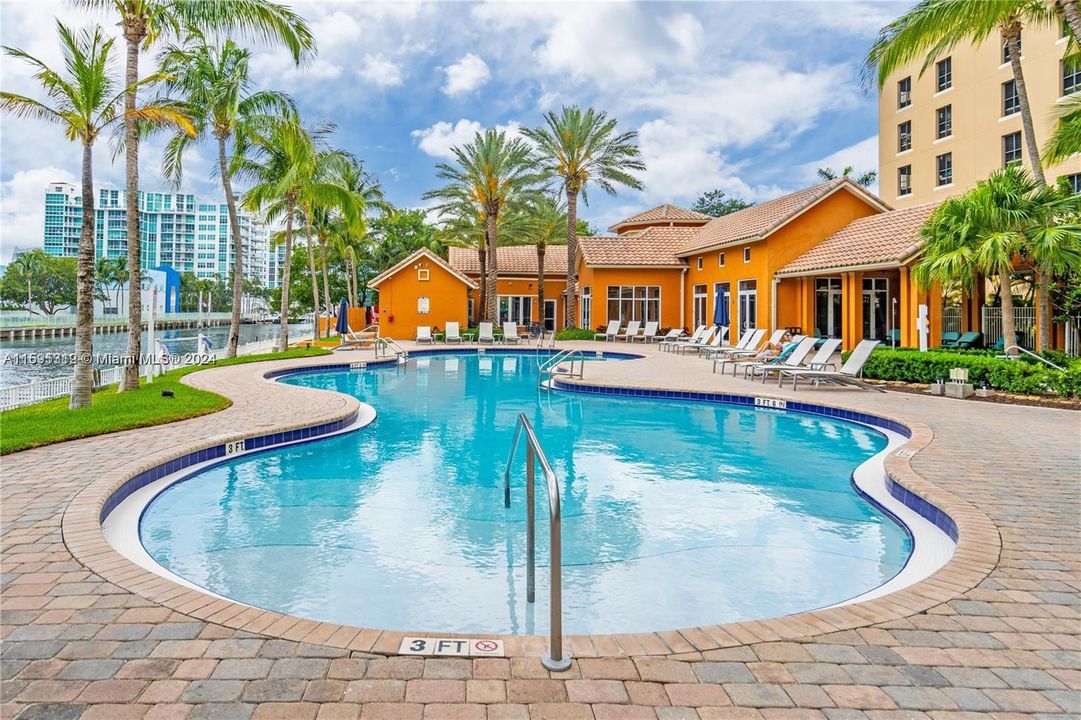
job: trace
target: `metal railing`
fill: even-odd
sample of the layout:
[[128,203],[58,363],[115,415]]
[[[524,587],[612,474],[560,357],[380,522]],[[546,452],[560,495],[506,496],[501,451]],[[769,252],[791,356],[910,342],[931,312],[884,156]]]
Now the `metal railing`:
[[1005,354],[998,357],[1009,359],[1019,359],[1021,355],[1011,355],[1011,350],[1017,350],[1057,370],[1061,371],[1065,370],[1062,367],[1039,355],[1038,354],[1018,345],[1011,345],[1005,348]]
[[406,350],[391,338],[377,337],[374,340],[375,355],[377,358],[387,356],[392,353],[398,358],[399,362],[403,362],[408,359],[408,351]]
[[[550,380],[555,376],[583,378],[585,359],[581,350],[575,349],[565,349],[538,363],[538,386],[550,388],[550,384],[546,384],[546,380]],[[561,366],[562,362],[569,362],[569,367]]]
[[[1019,306],[1014,308],[1014,315],[1015,331],[1021,333],[1021,343],[1026,349],[1035,350],[1036,324],[1036,308],[1028,306]],[[981,330],[983,334],[984,347],[992,347],[1003,337],[1002,326],[1002,307],[984,306],[981,312]]]
[[535,603],[535,464],[539,462],[547,484],[550,520],[550,609],[549,652],[540,660],[543,666],[552,671],[565,671],[571,667],[571,659],[563,653],[562,620],[561,557],[561,514],[559,486],[554,472],[525,414],[519,414],[504,476],[504,506],[510,508],[510,475],[516,449],[524,432],[526,440],[527,567],[527,602]]
[[[76,324],[76,316],[72,313],[61,313],[54,315],[34,315],[21,311],[0,311],[0,329],[41,328],[74,328]],[[178,322],[227,321],[231,319],[231,312],[177,312],[173,313],[157,313],[157,323]],[[128,325],[128,315],[100,315],[96,314],[94,320],[95,325]],[[256,313],[242,313],[242,319],[253,319],[259,315]],[[150,313],[144,310],[143,323],[147,322]]]

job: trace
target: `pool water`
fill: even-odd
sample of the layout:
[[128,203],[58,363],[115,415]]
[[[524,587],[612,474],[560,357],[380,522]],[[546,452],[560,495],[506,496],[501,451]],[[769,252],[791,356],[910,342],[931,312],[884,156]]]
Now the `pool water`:
[[256,606],[324,621],[386,629],[531,634],[547,630],[547,499],[541,475],[537,487],[538,594],[534,606],[525,600],[524,452],[518,452],[510,509],[503,506],[502,476],[518,412],[529,416],[560,480],[563,512],[564,624],[566,633],[637,632],[783,615],[844,601],[880,585],[900,570],[912,549],[906,531],[859,496],[849,484],[853,469],[887,445],[884,436],[864,426],[820,417],[719,404],[538,392],[535,356],[487,353],[415,357],[402,366],[294,375],[283,382],[351,394],[377,408],[375,423],[356,432],[234,459],[166,489],[146,509],[139,528],[145,549],[165,568],[216,593]]

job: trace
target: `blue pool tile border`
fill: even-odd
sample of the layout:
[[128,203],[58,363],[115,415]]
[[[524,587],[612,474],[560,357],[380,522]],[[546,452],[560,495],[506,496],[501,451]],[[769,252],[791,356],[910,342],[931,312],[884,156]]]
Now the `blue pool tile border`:
[[[553,382],[556,389],[562,391],[622,397],[643,398],[716,403],[755,408],[755,397],[751,396],[706,392],[696,392],[608,386],[561,382],[557,379]],[[956,543],[960,537],[957,524],[949,514],[924,498],[908,489],[887,472],[885,480],[886,488],[890,495],[939,528]],[[797,401],[787,400],[785,411],[801,413],[848,421],[892,431],[906,438],[912,438],[911,429],[897,421],[861,412]],[[768,411],[772,408],[761,408]]]

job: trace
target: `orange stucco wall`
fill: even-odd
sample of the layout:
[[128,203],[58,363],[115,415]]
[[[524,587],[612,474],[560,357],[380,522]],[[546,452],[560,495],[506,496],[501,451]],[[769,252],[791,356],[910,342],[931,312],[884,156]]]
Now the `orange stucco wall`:
[[[534,305],[537,293],[535,277],[529,278],[518,276],[513,276],[508,278],[500,277],[497,282],[497,296],[526,296],[534,298]],[[565,303],[563,293],[566,287],[566,276],[549,276],[545,278],[544,287],[545,301],[556,299],[556,329],[562,329]],[[480,287],[469,292],[474,301],[474,314],[480,314]],[[534,309],[533,314],[533,322],[540,322],[542,316],[538,310]],[[470,324],[475,326],[482,318],[478,317],[470,318]],[[470,275],[471,279],[479,285],[479,277]]]
[[[462,328],[466,327],[467,294],[468,286],[441,266],[422,256],[418,261],[402,269],[379,284],[380,332],[382,336],[397,339],[415,339],[417,326],[425,325],[443,329],[448,321],[461,323]],[[425,314],[418,313],[418,301],[419,297],[428,297],[430,301],[430,312]],[[430,270],[429,280],[423,281],[418,278],[420,268]]]
[[592,328],[606,326],[609,320],[607,312],[607,294],[609,286],[640,285],[660,287],[660,324],[662,328],[679,328],[687,323],[681,322],[680,307],[682,269],[676,268],[593,268],[579,264],[579,296],[582,288],[588,287],[592,288],[592,316],[590,324]]

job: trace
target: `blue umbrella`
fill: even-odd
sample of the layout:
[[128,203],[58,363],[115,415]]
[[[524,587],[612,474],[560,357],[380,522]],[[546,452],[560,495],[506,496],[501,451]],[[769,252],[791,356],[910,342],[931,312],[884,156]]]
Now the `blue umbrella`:
[[730,315],[728,294],[722,286],[716,290],[713,324],[721,326],[728,326],[730,323]]
[[348,305],[347,300],[343,298],[340,303],[338,311],[335,329],[340,334],[344,334],[349,331],[348,318]]

